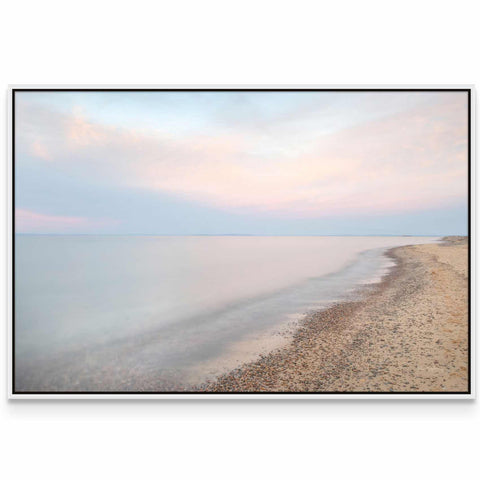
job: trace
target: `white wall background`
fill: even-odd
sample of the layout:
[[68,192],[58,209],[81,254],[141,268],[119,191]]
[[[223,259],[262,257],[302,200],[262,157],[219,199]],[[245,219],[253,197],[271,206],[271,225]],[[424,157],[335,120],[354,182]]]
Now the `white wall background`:
[[[400,2],[372,1],[251,1],[117,1],[85,0],[81,2],[11,0],[2,7],[0,31],[1,102],[5,113],[7,83],[102,83],[115,84],[264,83],[273,84],[476,83],[480,82],[478,2],[459,0],[455,2],[407,0]],[[0,469],[9,478],[166,478],[298,478],[314,476],[329,479],[358,478],[388,479],[447,478],[473,478],[478,472],[479,408],[477,402],[415,401],[305,401],[291,402],[231,401],[57,402],[7,402],[6,397],[6,325],[1,328]],[[2,145],[6,144],[5,114],[0,116]],[[2,221],[5,225],[6,197],[0,194]],[[6,278],[1,276],[0,291],[5,303]],[[1,237],[2,251],[6,251],[5,236]]]

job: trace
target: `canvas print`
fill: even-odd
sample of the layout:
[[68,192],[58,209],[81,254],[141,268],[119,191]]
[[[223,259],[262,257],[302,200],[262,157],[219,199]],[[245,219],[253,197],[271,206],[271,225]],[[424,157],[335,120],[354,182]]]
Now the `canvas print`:
[[12,92],[13,250],[12,393],[17,396],[32,394],[410,394],[470,394],[470,246],[471,88],[379,89],[227,89],[85,89],[16,88]]

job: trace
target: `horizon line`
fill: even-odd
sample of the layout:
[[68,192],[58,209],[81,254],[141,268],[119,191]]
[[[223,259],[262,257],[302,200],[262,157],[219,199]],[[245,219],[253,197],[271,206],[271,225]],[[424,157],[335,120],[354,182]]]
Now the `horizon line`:
[[15,235],[38,236],[171,236],[179,237],[202,236],[241,236],[264,237],[339,237],[390,237],[394,236],[405,237],[436,237],[455,236],[468,237],[468,234],[451,233],[447,234],[443,233],[435,234],[397,234],[393,233],[379,234],[320,234],[259,234],[225,233],[211,233],[213,234],[201,233],[184,234],[178,233],[49,233],[27,232],[14,232]]

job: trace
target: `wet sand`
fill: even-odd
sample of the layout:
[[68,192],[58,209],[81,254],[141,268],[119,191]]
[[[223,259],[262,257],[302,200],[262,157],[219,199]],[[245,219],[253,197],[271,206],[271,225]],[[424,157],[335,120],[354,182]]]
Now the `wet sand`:
[[466,237],[447,237],[442,244],[428,244],[394,248],[388,253],[397,264],[379,285],[366,289],[361,300],[339,304],[306,317],[299,326],[288,345],[220,377],[216,381],[200,386],[198,391],[228,392],[468,392],[468,246]]

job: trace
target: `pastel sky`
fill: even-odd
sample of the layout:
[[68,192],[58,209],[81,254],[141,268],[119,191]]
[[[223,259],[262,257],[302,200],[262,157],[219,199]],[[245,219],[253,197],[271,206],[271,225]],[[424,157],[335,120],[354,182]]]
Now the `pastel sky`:
[[468,99],[464,92],[183,92],[16,92],[15,97],[15,178],[16,231],[20,233],[66,233],[332,235],[408,234],[427,235],[466,234],[468,195]]

